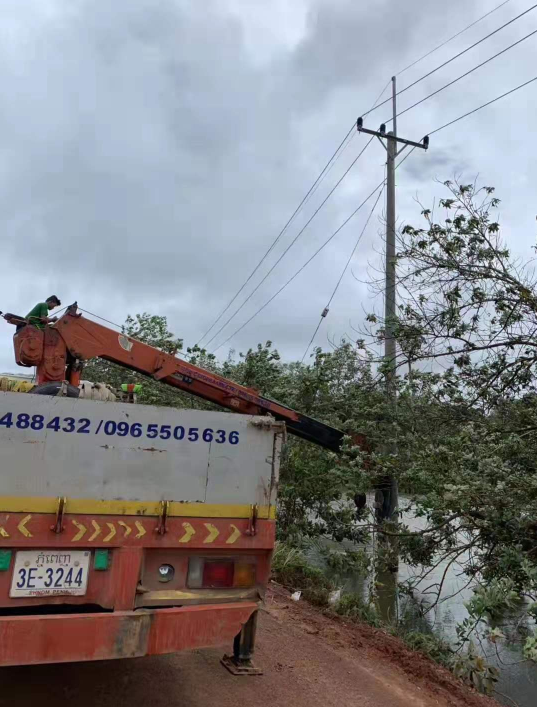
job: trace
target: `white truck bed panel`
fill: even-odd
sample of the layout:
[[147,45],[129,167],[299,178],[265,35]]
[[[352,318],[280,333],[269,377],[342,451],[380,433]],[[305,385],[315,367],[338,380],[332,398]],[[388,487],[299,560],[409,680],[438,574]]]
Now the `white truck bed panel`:
[[0,496],[35,497],[66,497],[85,499],[156,501],[160,500],[219,503],[272,505],[275,501],[282,423],[268,423],[267,417],[254,417],[222,412],[209,412],[12,393],[0,392]]

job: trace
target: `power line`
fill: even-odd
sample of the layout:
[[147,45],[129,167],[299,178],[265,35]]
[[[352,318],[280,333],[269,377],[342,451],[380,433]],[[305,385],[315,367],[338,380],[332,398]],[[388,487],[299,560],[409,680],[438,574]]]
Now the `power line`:
[[[324,179],[350,143],[354,136],[354,122],[351,127],[306,194],[271,245],[243,284],[208,329],[198,341],[198,345],[208,335],[229,309],[257,272],[264,261],[272,251],[291,224]],[[423,60],[439,49],[453,40],[509,2],[511,0],[506,0],[436,47],[401,70],[399,74],[403,73]],[[482,42],[535,8],[537,4],[530,8],[458,54],[443,64],[400,91],[397,95],[404,92]],[[388,102],[377,103],[389,84],[388,82],[371,108],[364,116]],[[221,330],[207,343],[211,343]]]
[[[490,62],[494,59],[510,50],[532,36],[537,34],[537,30],[534,30],[525,36],[471,69],[455,79],[436,90],[432,93],[413,104],[397,114],[398,117],[406,113],[459,81]],[[387,123],[392,122],[392,118],[383,122]]]
[[[481,39],[471,45],[421,77],[396,93],[396,97],[404,93],[422,81],[446,66],[455,60],[505,28],[533,10],[537,7],[537,3],[518,15]],[[373,112],[393,99],[389,98],[380,103],[374,108],[370,109],[367,113],[363,114],[362,118]]]
[[[385,177],[383,180],[366,198],[319,248],[283,286],[242,325],[224,341],[210,352],[213,353],[226,344],[244,328],[263,310],[291,283],[328,244],[347,224],[361,209],[378,190],[384,187],[386,183]],[[401,161],[395,166],[396,171],[413,152],[417,147],[413,147]]]
[[211,338],[205,346],[209,346],[211,343],[236,316],[259,289],[271,274],[285,256],[290,249],[296,242],[321,210],[366,150],[374,138],[372,137],[366,144],[341,177],[302,228],[265,275],[262,279],[241,304],[220,328]]
[[353,132],[353,127],[347,133],[316,179],[303,198],[293,213],[256,266],[243,284],[214,322],[198,341],[197,345],[203,340],[229,309],[233,303],[251,280],[262,264],[277,244],[299,212],[306,203],[317,187],[334,159]]
[[[264,261],[277,244],[292,222],[315,192],[325,178],[335,165],[356,135],[353,124],[315,181],[276,238],[240,288],[209,328],[198,341],[197,346],[205,338],[221,319],[248,284]],[[388,81],[379,94],[372,107],[375,108],[391,81]],[[207,345],[215,338],[214,336]]]
[[400,75],[416,65],[418,63],[449,43],[449,42],[458,37],[487,17],[492,14],[512,0],[506,0],[467,26],[463,29],[428,52],[404,68],[395,75],[400,77]]
[[475,113],[509,95],[534,82],[537,81],[537,75],[531,79],[500,95],[489,101],[468,112],[432,131],[428,133],[429,136],[439,132],[444,129]]
[[384,191],[384,184],[383,187],[378,194],[374,204],[356,241],[347,261],[335,286],[325,308],[322,313],[318,324],[305,351],[301,360],[302,364],[317,334],[323,320],[327,316],[329,308],[335,296],[345,274],[355,253],[379,201]]
[[[257,272],[264,261],[272,251],[291,224],[332,168],[354,136],[354,122],[351,127],[310,188],[271,245],[240,288],[204,334],[200,338],[197,342],[198,346],[204,338],[208,335],[229,309]],[[398,75],[406,71],[420,62],[427,57],[459,36],[497,10],[507,4],[511,0],[506,0],[436,47],[401,70]],[[492,33],[454,57],[447,62],[404,89],[400,93],[406,91],[417,83],[441,68],[489,37],[513,22],[537,6],[536,4]],[[379,100],[389,84],[388,82],[373,105],[362,117],[388,102],[384,101],[379,104]]]
[[375,193],[386,183],[384,179],[366,198],[343,222],[317,250],[295,273],[284,285],[243,324],[232,334],[224,341],[215,348],[212,352],[213,353],[223,346],[246,326],[282,292],[329,243],[347,224],[360,210]]

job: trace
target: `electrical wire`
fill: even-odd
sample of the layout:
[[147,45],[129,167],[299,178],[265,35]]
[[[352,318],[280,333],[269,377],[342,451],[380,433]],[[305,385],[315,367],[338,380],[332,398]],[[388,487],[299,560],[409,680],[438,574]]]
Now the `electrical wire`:
[[457,38],[484,19],[492,14],[512,0],[506,0],[467,26],[466,27],[425,54],[418,59],[414,61],[397,73],[396,76],[400,76],[403,73],[412,68],[421,61],[430,56],[438,50],[446,45],[452,40]]
[[[537,8],[537,3],[532,6],[484,37],[444,62],[421,77],[396,93],[396,97],[404,93],[425,79],[429,77],[455,60],[505,28],[521,18],[536,8]],[[374,108],[371,109],[366,113],[362,115],[363,118],[387,103],[393,99],[389,98],[380,103]]]
[[498,96],[491,100],[464,114],[456,118],[428,133],[429,136],[435,134],[448,127],[473,114],[511,94],[532,83],[537,81],[537,75],[531,79]]
[[375,137],[373,135],[327,195],[295,237],[272,266],[262,279],[241,304],[213,336],[207,342],[206,346],[209,346],[214,339],[220,334],[242,309],[263,284],[307,228],[321,210],[354,166],[364,153]]
[[[206,337],[221,319],[248,284],[264,261],[277,244],[293,221],[315,192],[348,147],[356,135],[355,126],[353,124],[340,144],[302,200],[285,225],[244,283],[209,328],[198,341],[196,345],[200,344],[202,340]],[[372,108],[376,107],[390,83],[390,81],[388,81],[373,104]],[[214,337],[206,343],[208,346],[215,337]]]
[[252,316],[224,341],[215,348],[211,353],[213,353],[223,346],[237,334],[246,326],[280,294],[307,266],[332,240],[352,219],[378,190],[386,184],[384,179],[342,223],[320,247],[315,252],[275,294],[260,307]]
[[[211,325],[198,341],[197,346],[208,335],[236,300],[254,276],[299,213],[341,156],[354,137],[354,122],[345,136],[285,225],[244,283]],[[510,0],[505,1],[480,17],[457,33],[401,70],[397,75],[401,74],[416,65],[439,49],[458,37],[509,2]],[[443,64],[400,91],[397,95],[404,92],[456,59],[460,56],[514,22],[535,8],[536,4],[469,47],[453,57]],[[390,82],[388,82],[373,105],[363,116],[367,115],[377,108],[387,103],[390,99],[379,103],[380,99]],[[209,340],[207,345],[211,343],[221,330]]]
[[[441,92],[490,62],[494,59],[503,54],[537,33],[537,29],[536,29],[502,50],[450,82],[398,113],[396,116],[398,118],[427,100]],[[393,117],[385,121],[386,124],[393,121]]]
[[321,317],[301,360],[302,364],[318,332],[323,320],[328,313],[328,310],[334,298],[355,253],[367,227],[371,218],[384,191],[385,183],[378,194],[374,204],[356,241],[338,280],[334,288]]
[[346,147],[345,144],[353,132],[355,126],[352,126],[347,133],[316,179],[286,223],[263,256],[237,292],[218,316],[205,333],[201,336],[196,345],[199,345],[229,309],[257,272],[264,261],[272,251],[310,197],[314,192],[324,177],[329,167],[340,151]]
[[[196,345],[199,345],[212,330],[236,300],[254,276],[299,213],[341,156],[354,137],[354,122],[343,139],[291,216],[268,249],[237,292],[211,325],[200,338]],[[457,33],[404,68],[395,75],[400,75],[420,62],[442,47],[461,35],[510,1],[507,0],[489,11]],[[524,12],[446,62],[408,86],[397,94],[402,93],[418,83],[422,80],[468,51],[472,48],[529,12],[537,6],[535,5]],[[387,103],[391,99],[378,103],[390,82],[388,82],[373,105],[362,117],[367,115],[377,108]],[[206,344],[208,345],[215,337]]]
[[[343,222],[319,248],[283,286],[244,323],[232,334],[224,341],[210,352],[214,353],[233,338],[243,329],[263,310],[290,284],[329,243],[352,219],[378,190],[385,187],[386,179],[384,178],[357,208]],[[417,148],[414,146],[400,162],[395,167],[396,171],[414,151]]]

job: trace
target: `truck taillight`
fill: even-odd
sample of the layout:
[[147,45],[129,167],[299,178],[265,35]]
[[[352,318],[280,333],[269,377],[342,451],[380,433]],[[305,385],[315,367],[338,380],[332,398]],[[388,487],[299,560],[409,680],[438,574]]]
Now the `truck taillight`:
[[243,562],[234,560],[191,557],[189,561],[188,578],[187,583],[190,588],[199,588],[203,589],[216,588],[243,588],[256,586],[256,566],[254,562]]
[[202,586],[208,588],[219,588],[232,587],[233,585],[234,573],[234,562],[225,561],[227,562],[216,560],[214,561],[210,560],[204,562]]
[[234,587],[250,587],[255,585],[256,566],[250,563],[236,563],[234,575]]

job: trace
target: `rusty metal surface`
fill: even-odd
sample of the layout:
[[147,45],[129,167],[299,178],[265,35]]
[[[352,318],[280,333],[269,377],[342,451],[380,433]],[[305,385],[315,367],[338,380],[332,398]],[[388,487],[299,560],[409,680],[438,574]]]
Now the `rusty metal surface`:
[[[199,590],[196,596],[186,595],[187,585],[188,557],[192,555],[199,557],[234,557],[246,561],[253,561],[256,565],[256,590],[262,595],[269,577],[271,549],[256,548],[254,552],[226,545],[220,547],[179,545],[177,541],[164,547],[116,547],[111,549],[108,571],[96,571],[91,560],[87,593],[82,596],[29,597],[13,599],[9,596],[13,576],[14,558],[8,571],[0,572],[0,607],[13,608],[19,607],[66,604],[73,605],[94,604],[105,609],[130,610],[137,606],[156,606],[200,603],[214,603],[216,597],[211,596],[209,590]],[[55,543],[57,536],[49,530],[48,535],[43,541],[40,537],[29,538],[26,547],[46,549],[47,538],[51,538],[50,551],[68,553],[70,549],[85,549],[88,545],[73,544],[70,548]],[[176,574],[171,584],[158,583],[158,567],[162,564],[173,564]],[[225,590],[230,593],[222,597],[222,601],[234,601],[244,596],[233,596],[233,590]],[[142,595],[149,592],[167,592],[166,596],[154,594],[146,600]]]
[[252,601],[221,606],[214,605],[168,609],[76,615],[48,616],[0,617],[0,666],[36,664],[111,659],[161,654],[190,649],[203,648],[230,643],[257,608],[257,604]]
[[0,513],[0,547],[46,548],[51,547],[90,547],[144,547],[161,548],[172,547],[213,549],[214,548],[240,550],[263,549],[269,550],[273,548],[275,539],[275,521],[257,519],[255,535],[248,535],[250,523],[248,519],[167,517],[165,534],[158,533],[159,519],[149,517],[64,514],[62,520],[63,532],[57,533],[50,531],[56,517],[48,514],[16,513]]
[[149,607],[177,605],[185,606],[215,603],[223,604],[246,600],[253,601],[257,601],[262,598],[260,590],[256,587],[241,589],[242,588],[221,589],[195,589],[167,590],[163,589],[145,592],[138,596],[136,602],[137,607]]
[[[62,596],[9,598],[14,562],[14,557],[9,571],[0,572],[0,606],[12,609],[34,606],[72,605],[96,604],[104,609],[129,610],[134,608],[136,593],[136,588],[140,574],[144,551],[133,548],[119,548],[112,551],[110,567],[107,571],[94,571],[93,566],[93,557],[90,566],[90,571],[87,592],[82,596]],[[63,551],[68,553],[69,549]]]

